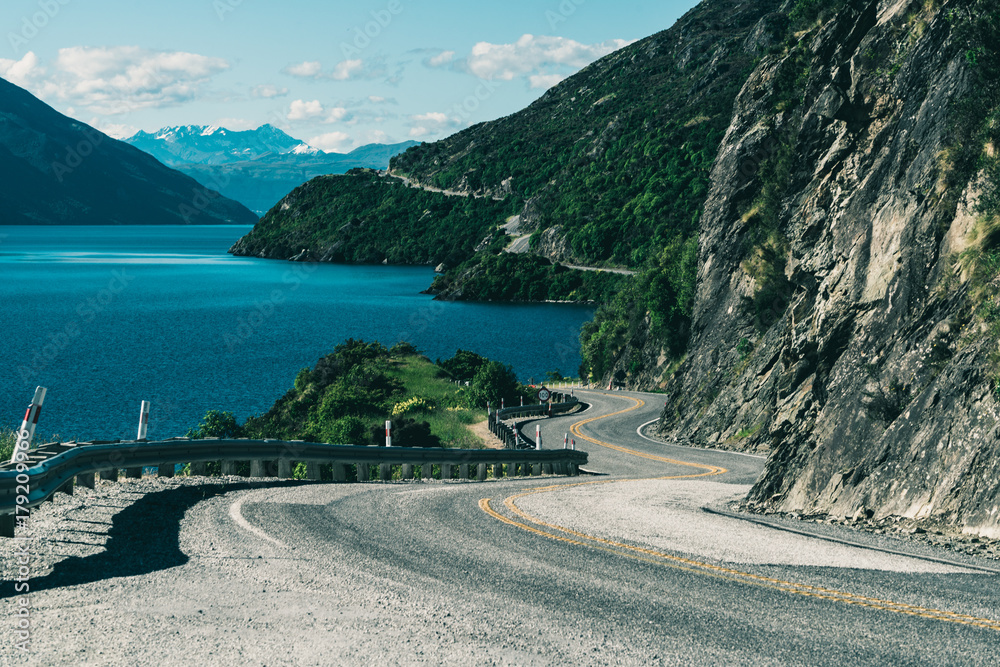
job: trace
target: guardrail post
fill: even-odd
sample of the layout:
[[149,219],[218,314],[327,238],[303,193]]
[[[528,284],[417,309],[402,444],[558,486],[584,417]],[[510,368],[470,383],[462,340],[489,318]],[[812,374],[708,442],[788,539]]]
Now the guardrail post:
[[0,516],[0,537],[13,538],[16,536],[15,530],[16,524],[15,514],[5,514]]
[[520,470],[520,475],[523,477],[527,477],[531,475],[531,464],[528,462],[523,462],[519,464]]
[[426,462],[421,464],[421,479],[425,480],[429,480],[433,479],[433,464],[430,462]]
[[413,464],[403,464],[401,467],[401,478],[404,480],[412,480],[414,476],[414,468]]
[[175,474],[175,464],[161,464],[157,466],[157,476],[160,478],[173,478]]
[[224,460],[220,462],[221,474],[224,476],[235,476],[237,472],[237,462],[232,460]]
[[[336,462],[332,463],[332,476],[334,482],[347,482],[347,472],[345,464]],[[308,462],[307,464],[307,470],[308,468]]]
[[542,473],[542,466],[539,464],[533,464],[531,467],[531,476],[540,476]]
[[250,476],[254,478],[261,478],[266,476],[266,471],[265,462],[262,460],[251,460],[251,467]]
[[365,462],[358,462],[355,464],[356,468],[356,476],[358,482],[369,482],[369,464]]
[[542,463],[542,473],[546,475],[551,475],[553,472],[553,467],[551,463]]
[[481,482],[485,481],[487,477],[487,463],[479,463],[477,467],[477,480]]
[[453,476],[452,468],[452,464],[444,463],[440,464],[441,470],[441,480],[451,480]]
[[[390,481],[392,476],[392,468],[391,464],[387,463],[380,463],[379,466],[379,476],[381,481]],[[391,438],[391,436],[387,436],[387,438]]]
[[106,481],[112,481],[117,482],[119,475],[119,468],[112,468],[114,469],[104,470],[99,473],[100,479]]
[[[316,461],[306,461],[306,479],[312,481],[321,481],[321,475],[320,462]],[[289,471],[288,480],[292,477],[291,473]]]
[[[146,441],[150,403],[145,400],[141,402],[139,426],[138,427],[136,441],[141,442]],[[126,468],[126,478],[131,479],[141,479],[142,475],[142,467]]]
[[204,462],[191,462],[189,465],[190,476],[204,476],[206,472],[207,468],[207,464]]
[[84,474],[77,475],[76,480],[77,485],[85,488],[94,489],[95,487],[95,473],[86,473]]
[[470,467],[468,463],[459,464],[459,478],[463,480],[470,480]]
[[47,393],[47,388],[39,386],[35,391],[32,402],[26,411],[25,416],[20,429],[17,434],[17,439],[10,462],[14,462],[19,453],[23,453],[26,456],[30,448],[46,393]]
[[494,474],[494,478],[501,479],[504,475],[504,465],[502,462],[498,462],[493,465]]
[[62,493],[68,495],[74,495],[74,479],[72,478],[56,490]]
[[287,458],[279,458],[277,462],[277,476],[282,479],[292,479],[292,461]]

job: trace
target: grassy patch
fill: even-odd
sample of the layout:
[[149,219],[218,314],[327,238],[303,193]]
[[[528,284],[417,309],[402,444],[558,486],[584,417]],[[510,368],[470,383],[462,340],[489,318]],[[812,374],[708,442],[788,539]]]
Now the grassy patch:
[[12,429],[5,428],[0,431],[0,461],[5,463],[9,461],[13,453],[17,438],[16,431]]

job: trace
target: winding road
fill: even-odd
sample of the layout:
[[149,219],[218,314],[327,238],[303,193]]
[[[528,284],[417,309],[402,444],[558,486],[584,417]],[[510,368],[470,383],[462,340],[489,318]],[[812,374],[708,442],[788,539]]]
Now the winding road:
[[31,658],[41,664],[84,662],[96,664],[189,664],[288,664],[857,665],[996,665],[1000,659],[1000,576],[956,565],[808,537],[702,511],[743,496],[763,468],[762,458],[666,445],[642,437],[637,427],[656,419],[662,407],[656,395],[577,391],[591,407],[586,412],[542,421],[543,443],[561,448],[565,432],[590,454],[589,474],[576,478],[529,478],[478,483],[426,482],[325,485],[288,483],[169,489],[156,494],[182,508],[162,517],[109,515],[109,533],[148,526],[160,539],[107,541],[103,551],[82,558],[58,560],[32,597],[38,626]]

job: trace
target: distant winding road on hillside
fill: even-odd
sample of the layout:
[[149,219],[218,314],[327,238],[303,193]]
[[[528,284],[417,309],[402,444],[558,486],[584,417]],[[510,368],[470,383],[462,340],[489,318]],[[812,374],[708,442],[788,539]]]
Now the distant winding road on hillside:
[[[212,663],[278,664],[917,665],[995,664],[1000,632],[1000,577],[987,572],[802,536],[702,511],[744,495],[764,464],[753,456],[661,444],[637,432],[663,409],[658,395],[577,391],[591,407],[584,413],[542,421],[543,443],[561,448],[566,433],[590,454],[589,474],[578,478],[528,478],[481,483],[425,482],[328,485],[280,483],[215,489],[159,522],[146,515],[159,539],[135,544],[117,560],[69,560],[56,566],[68,583],[32,595],[40,630],[35,649],[42,662],[73,660],[122,664],[156,655],[160,664],[185,664],[196,658]],[[100,562],[156,563],[160,557],[172,566],[129,576],[123,566],[94,569]],[[101,530],[83,522],[79,530]]]

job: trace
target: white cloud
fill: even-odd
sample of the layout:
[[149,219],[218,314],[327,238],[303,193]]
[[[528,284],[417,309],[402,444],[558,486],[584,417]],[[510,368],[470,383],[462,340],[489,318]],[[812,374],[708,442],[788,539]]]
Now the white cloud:
[[[13,65],[6,66],[7,76],[20,78],[36,94],[50,101],[58,101],[74,107],[79,106],[99,115],[116,115],[143,108],[160,108],[173,106],[204,96],[206,86],[212,77],[229,68],[229,63],[223,59],[184,52],[153,51],[132,46],[102,48],[74,47],[60,49],[53,66],[54,71],[42,81],[38,75],[45,73],[32,52]],[[0,68],[5,67],[6,61],[0,61]]]
[[350,79],[362,73],[364,68],[364,64],[362,60],[349,60],[338,63],[335,67],[333,72],[329,77],[335,80],[342,81]]
[[45,70],[40,64],[39,60],[34,52],[28,51],[20,60],[0,59],[0,76],[15,85],[22,87],[27,87],[32,84],[34,80],[44,74]]
[[[494,44],[487,42],[478,42],[464,62],[464,68],[469,72],[483,79],[511,80],[516,77],[529,75],[553,77],[554,73],[546,71],[554,67],[562,71],[580,69],[599,59],[632,43],[626,40],[616,39],[589,45],[561,37],[525,34],[514,44]],[[532,82],[533,87],[540,87],[547,80],[539,78],[538,83]]]
[[354,143],[350,136],[342,132],[332,132],[312,137],[306,141],[309,145],[327,152],[343,152],[348,151],[354,147]]
[[299,99],[291,103],[287,117],[288,121],[319,120],[324,123],[332,123],[341,121],[350,120],[351,114],[345,107],[337,107],[327,108],[323,106],[319,100],[306,101]]
[[238,131],[252,130],[257,128],[261,124],[252,120],[241,118],[224,117],[218,119],[212,123],[213,126],[222,127],[229,130]]
[[435,136],[451,132],[462,126],[462,119],[439,112],[430,112],[428,113],[414,115],[410,117],[410,126],[409,136],[413,138]]
[[318,61],[308,61],[288,66],[284,71],[288,74],[296,77],[305,78],[316,78],[320,76],[322,72],[322,64]]
[[448,64],[452,62],[456,55],[455,51],[444,51],[430,58],[426,61],[428,66],[433,67],[440,67]]
[[342,61],[335,65],[332,71],[325,71],[319,61],[309,61],[288,66],[284,69],[285,73],[295,77],[309,79],[342,81],[375,78],[384,74],[384,67],[376,63],[366,63],[360,59]]
[[536,89],[548,89],[556,85],[567,78],[566,76],[559,74],[541,74],[537,75],[531,75],[529,78],[531,88]]
[[101,122],[100,119],[94,118],[89,124],[107,135],[117,139],[125,139],[131,137],[139,131],[139,128],[127,124],[105,123]]
[[304,120],[318,117],[323,114],[323,107],[319,100],[305,101],[300,99],[292,102],[287,117],[289,121]]
[[269,99],[286,96],[289,92],[289,89],[285,87],[280,87],[268,84],[254,86],[250,91],[251,97],[265,99]]

